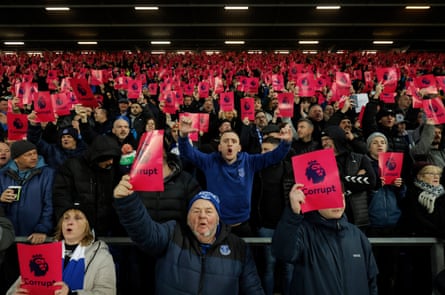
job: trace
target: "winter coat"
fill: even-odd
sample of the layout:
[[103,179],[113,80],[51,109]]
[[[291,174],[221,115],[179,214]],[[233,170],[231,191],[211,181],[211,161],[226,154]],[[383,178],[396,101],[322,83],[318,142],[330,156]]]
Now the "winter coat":
[[407,230],[412,234],[419,236],[429,236],[445,238],[445,194],[440,195],[434,202],[434,209],[431,214],[424,206],[422,206],[418,200],[419,195],[424,191],[413,185],[408,188],[406,202],[406,209],[404,212],[403,220]]
[[[116,142],[108,136],[99,136],[91,145],[87,153],[82,158],[72,158],[67,160],[59,169],[55,177],[53,193],[53,201],[56,220],[60,218],[65,210],[70,207],[75,203],[79,203],[85,209],[98,236],[110,234],[108,233],[117,223],[115,212],[112,207],[113,191],[114,187],[117,183],[118,159],[120,155],[120,150]],[[102,169],[97,166],[97,159],[105,155],[114,157],[115,166],[110,169]]]
[[[101,241],[97,241],[86,247],[85,253],[85,266],[86,268],[84,277],[83,290],[77,290],[75,294],[80,295],[116,295],[116,278],[114,262],[112,257],[105,242]],[[6,295],[13,295],[19,283],[20,284],[21,277],[19,277],[15,283],[11,286]]]
[[230,233],[228,227],[220,223],[220,230],[215,241],[208,249],[206,255],[202,253],[201,245],[191,231],[188,226],[181,226],[177,221],[170,221],[162,224],[154,222],[150,217],[136,193],[127,197],[115,200],[116,209],[120,219],[132,240],[145,251],[158,258],[156,268],[156,294],[197,294],[230,295],[242,294],[251,295],[264,294],[254,261],[248,247],[242,239]]
[[6,172],[0,175],[0,192],[4,191],[10,186],[21,186],[20,199],[11,203],[0,203],[5,210],[6,215],[13,223],[16,236],[28,236],[33,233],[37,233],[52,234],[53,228],[53,214],[52,191],[54,176],[54,170],[47,166],[43,159],[40,155],[36,167],[25,172],[19,171],[15,161],[11,161]]
[[340,219],[325,219],[316,210],[303,215],[295,214],[287,207],[273,237],[272,244],[272,252],[277,258],[293,264],[295,267],[290,289],[294,294],[309,295],[329,294],[334,295],[377,295],[377,266],[367,237],[355,226],[347,222],[345,216]]
[[402,201],[405,197],[406,193],[406,187],[404,184],[399,188],[392,185],[388,185],[382,186],[379,178],[380,174],[377,160],[373,159],[367,155],[366,157],[371,161],[374,171],[378,177],[377,185],[375,187],[369,194],[369,204],[368,208],[370,220],[370,226],[379,228],[388,227],[394,227],[398,224],[402,214]]

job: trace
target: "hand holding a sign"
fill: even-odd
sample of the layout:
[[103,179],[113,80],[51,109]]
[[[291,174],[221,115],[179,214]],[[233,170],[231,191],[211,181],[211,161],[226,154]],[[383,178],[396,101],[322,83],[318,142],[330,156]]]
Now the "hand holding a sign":
[[304,185],[302,184],[295,184],[292,188],[289,194],[290,203],[292,211],[297,214],[301,214],[301,206],[305,201],[305,196],[302,190],[300,189],[302,189]]
[[29,122],[32,126],[36,126],[37,124],[37,115],[35,111],[32,111],[27,117]]
[[21,284],[23,284],[23,280],[21,281],[22,283],[20,284],[18,285],[16,291],[15,289],[14,295],[19,295],[30,294],[29,291],[29,290],[19,287],[21,286]]
[[198,131],[197,129],[192,127],[192,119],[188,117],[183,117],[181,120],[179,127],[179,135],[182,137],[184,137],[188,135],[189,133]]
[[123,198],[128,196],[133,193],[132,186],[130,182],[130,176],[128,175],[124,175],[118,185],[115,187],[114,192],[114,197],[117,198]]
[[54,283],[54,286],[61,286],[61,289],[56,290],[54,293],[56,295],[68,295],[70,291],[69,287],[62,281],[60,282],[58,282]]
[[398,178],[394,179],[393,183],[390,183],[386,184],[385,181],[385,177],[381,177],[380,179],[383,186],[386,185],[393,185],[397,187],[401,187],[403,183],[403,179],[402,178]]
[[27,237],[27,240],[30,241],[31,244],[39,244],[44,243],[47,237],[47,235],[43,233],[33,233]]

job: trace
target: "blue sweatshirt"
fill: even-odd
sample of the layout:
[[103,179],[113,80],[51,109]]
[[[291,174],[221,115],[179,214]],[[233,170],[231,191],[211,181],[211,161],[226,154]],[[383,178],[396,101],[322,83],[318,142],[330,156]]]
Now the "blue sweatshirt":
[[281,161],[287,154],[290,148],[290,144],[282,140],[277,148],[264,154],[250,154],[243,152],[239,153],[235,162],[230,165],[224,160],[219,152],[214,152],[210,154],[203,153],[194,148],[189,142],[188,137],[179,137],[178,141],[180,154],[181,156],[190,161],[197,167],[203,171],[206,176],[207,186],[207,190],[219,196],[221,203],[221,218],[223,222],[230,225],[245,222],[249,219],[251,204],[251,198],[254,174],[256,172]]

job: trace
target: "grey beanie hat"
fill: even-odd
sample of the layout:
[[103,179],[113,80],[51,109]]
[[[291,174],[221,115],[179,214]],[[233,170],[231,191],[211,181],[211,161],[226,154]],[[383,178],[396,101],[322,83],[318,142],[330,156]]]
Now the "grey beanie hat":
[[13,143],[12,144],[10,149],[11,153],[11,158],[14,159],[31,150],[36,149],[37,149],[36,145],[35,145],[29,141],[25,140],[21,140]]
[[380,137],[384,138],[384,139],[387,145],[388,143],[387,137],[382,133],[380,132],[375,132],[371,134],[370,134],[366,141],[367,147],[368,151],[369,150],[372,140],[376,137]]

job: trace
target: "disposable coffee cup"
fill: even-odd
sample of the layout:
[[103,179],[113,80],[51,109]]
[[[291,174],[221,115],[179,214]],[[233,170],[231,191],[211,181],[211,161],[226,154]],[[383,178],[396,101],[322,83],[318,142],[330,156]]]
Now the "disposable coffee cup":
[[21,186],[9,186],[8,189],[12,189],[14,191],[15,197],[15,201],[19,201],[20,197],[21,190]]

